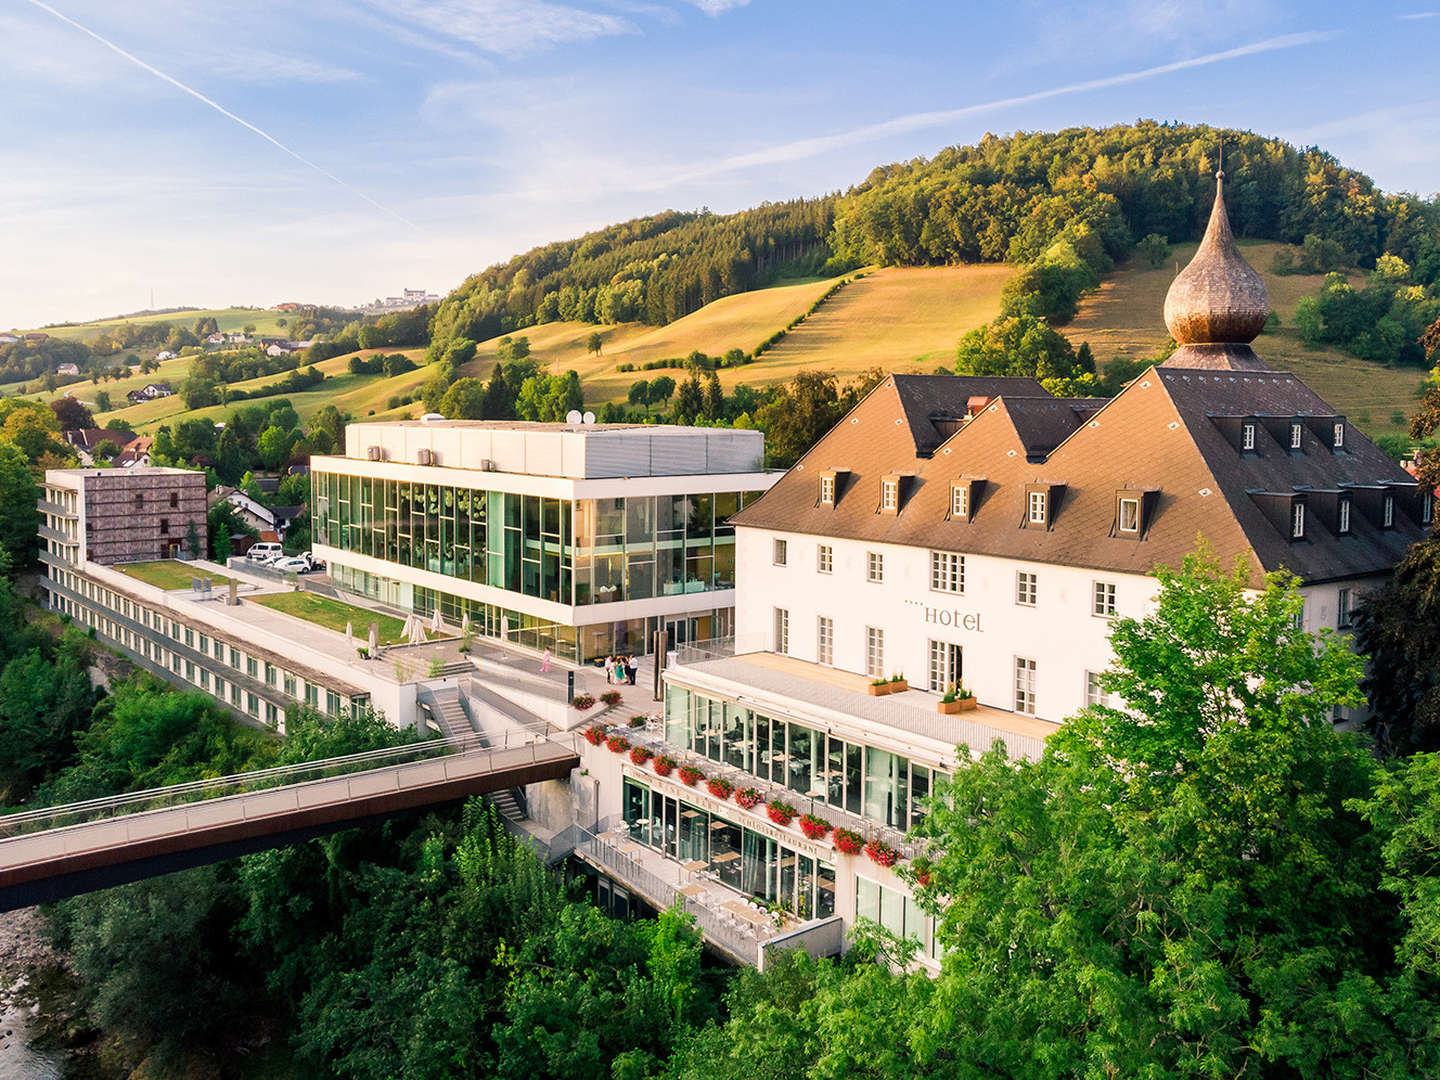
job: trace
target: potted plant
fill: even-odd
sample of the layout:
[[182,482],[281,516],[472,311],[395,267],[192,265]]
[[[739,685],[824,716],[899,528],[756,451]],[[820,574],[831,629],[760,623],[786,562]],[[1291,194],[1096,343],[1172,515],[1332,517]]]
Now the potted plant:
[[789,826],[797,814],[796,808],[781,800],[777,799],[767,804],[767,813],[771,821],[781,826]]
[[799,818],[799,825],[804,835],[810,840],[821,840],[831,828],[830,823],[815,815],[808,813]]
[[611,735],[606,742],[607,748],[612,752],[618,754],[623,753],[631,748],[630,740],[622,735]]
[[836,847],[841,853],[849,855],[858,854],[864,847],[864,839],[860,834],[844,828],[835,828],[832,840]]
[[647,721],[647,717],[643,715],[635,715],[629,718],[627,722],[627,727],[634,728],[643,727]]
[[871,861],[882,867],[893,867],[899,858],[899,852],[883,841],[875,840],[866,844],[864,850]]
[[686,765],[679,768],[679,776],[683,783],[692,787],[696,786],[699,781],[704,778],[704,773],[699,769],[693,766]]
[[598,746],[605,740],[606,734],[606,729],[602,726],[596,725],[588,728],[583,732],[583,736],[591,745]]
[[742,809],[751,810],[763,801],[763,795],[754,787],[737,790],[734,794],[734,800]]
[[715,777],[707,780],[706,785],[711,795],[722,801],[728,800],[735,787],[725,778]]
[[600,695],[600,701],[609,707],[620,703],[622,696],[620,692],[612,690],[604,692]]
[[652,766],[656,774],[662,777],[668,777],[676,766],[675,760],[665,755],[660,755],[653,759]]
[[630,758],[633,763],[638,766],[643,766],[654,756],[654,752],[647,747],[643,746],[635,746],[630,751]]
[[973,710],[977,707],[978,703],[972,692],[963,686],[957,687],[952,685],[947,690],[937,705],[937,712],[948,715]]
[[586,694],[582,694],[572,698],[572,705],[579,710],[587,710],[595,705],[595,699],[592,695]]
[[893,674],[889,679],[879,678],[873,679],[867,689],[868,693],[873,696],[883,696],[908,690],[908,685],[903,674]]

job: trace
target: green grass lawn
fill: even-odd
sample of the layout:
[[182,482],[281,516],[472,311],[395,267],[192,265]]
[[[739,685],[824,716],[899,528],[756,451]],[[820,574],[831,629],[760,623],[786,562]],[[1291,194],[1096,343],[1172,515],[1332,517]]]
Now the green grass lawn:
[[209,577],[215,587],[227,587],[232,579],[226,576],[210,573],[203,573],[197,568],[180,560],[152,560],[116,565],[114,569],[152,585],[168,590],[190,588],[192,579],[196,577]]
[[379,623],[379,640],[381,645],[404,644],[402,619],[369,610],[308,591],[269,594],[248,598],[253,602],[341,633],[345,633],[346,623],[350,623],[358,647],[367,644],[369,624],[374,620]]

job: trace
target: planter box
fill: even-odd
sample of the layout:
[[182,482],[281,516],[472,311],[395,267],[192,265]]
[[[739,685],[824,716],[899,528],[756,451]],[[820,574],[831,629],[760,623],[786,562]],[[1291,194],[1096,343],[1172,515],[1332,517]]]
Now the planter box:
[[887,682],[877,685],[869,685],[866,689],[871,696],[885,696],[890,694],[903,692],[909,690],[908,683],[903,680],[899,682]]
[[969,698],[960,699],[950,702],[941,701],[937,703],[937,711],[941,714],[951,715],[957,713],[975,710],[978,706],[978,700],[973,696]]

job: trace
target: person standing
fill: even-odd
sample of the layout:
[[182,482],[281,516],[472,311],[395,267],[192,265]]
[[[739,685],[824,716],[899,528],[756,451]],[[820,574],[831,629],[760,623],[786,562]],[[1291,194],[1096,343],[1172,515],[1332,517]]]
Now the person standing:
[[615,657],[612,655],[607,655],[604,664],[607,685],[613,684],[615,665]]
[[627,672],[629,685],[635,685],[638,668],[638,662],[633,655],[627,658],[626,670]]
[[542,659],[541,669],[541,673],[548,673],[550,669],[552,656],[551,651],[547,646],[544,652]]

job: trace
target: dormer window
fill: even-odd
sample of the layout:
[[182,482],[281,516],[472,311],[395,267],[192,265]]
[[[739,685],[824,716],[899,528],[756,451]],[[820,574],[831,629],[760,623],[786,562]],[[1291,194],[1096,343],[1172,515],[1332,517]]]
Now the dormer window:
[[833,505],[835,501],[835,477],[832,475],[821,476],[820,485],[820,501],[822,504]]
[[1293,501],[1291,508],[1291,522],[1290,533],[1293,540],[1303,539],[1305,535],[1305,503],[1298,501]]
[[1299,450],[1302,445],[1302,439],[1303,425],[1298,421],[1292,421],[1290,424],[1289,447],[1293,450]]
[[1129,498],[1123,497],[1118,500],[1118,528],[1121,533],[1134,534],[1139,532],[1140,524],[1140,498]]
[[887,478],[882,480],[881,507],[882,511],[894,512],[898,510],[899,492],[899,483],[898,478]]
[[1030,491],[1028,497],[1027,520],[1029,524],[1043,526],[1047,523],[1048,499],[1048,493],[1043,491]]
[[1382,527],[1387,529],[1393,527],[1394,523],[1394,499],[1393,495],[1388,493],[1383,497],[1382,510]]
[[1254,422],[1248,421],[1242,424],[1241,435],[1241,440],[1242,450],[1247,451],[1253,451],[1255,448],[1256,434]]
[[1344,421],[1334,422],[1332,430],[1333,435],[1332,442],[1332,447],[1337,450],[1344,448],[1345,426]]
[[1351,535],[1351,499],[1342,497],[1338,502],[1337,531],[1339,535]]
[[952,486],[951,493],[951,506],[950,511],[952,517],[965,518],[969,517],[969,500],[970,490],[968,485],[961,484]]

